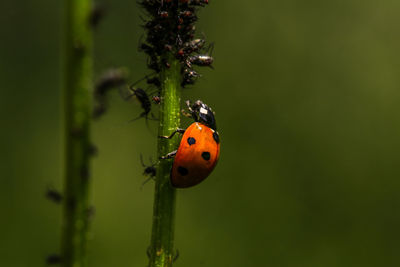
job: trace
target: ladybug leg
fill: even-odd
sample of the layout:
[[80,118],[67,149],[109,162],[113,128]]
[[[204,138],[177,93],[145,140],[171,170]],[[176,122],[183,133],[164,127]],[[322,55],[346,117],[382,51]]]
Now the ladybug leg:
[[160,159],[170,159],[174,157],[176,155],[177,151],[176,149],[175,151],[173,151],[164,156],[161,156]]
[[168,139],[170,139],[177,133],[183,134],[184,133],[186,129],[178,128],[169,136],[159,136],[159,138]]

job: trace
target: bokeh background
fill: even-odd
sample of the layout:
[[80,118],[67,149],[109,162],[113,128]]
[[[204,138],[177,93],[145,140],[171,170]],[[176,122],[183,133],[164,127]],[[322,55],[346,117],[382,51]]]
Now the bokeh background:
[[[400,175],[399,160],[400,64],[399,1],[347,0],[220,1],[210,0],[210,5],[201,11],[198,32],[214,43],[215,69],[200,69],[204,77],[192,88],[184,91],[184,98],[202,99],[215,109],[222,142],[220,162],[212,175],[199,186],[177,192],[176,247],[181,254],[175,266],[225,266],[229,267],[258,266],[342,266],[400,266],[399,252],[400,248]],[[0,190],[0,266],[30,267],[43,266],[47,254],[59,251],[61,208],[43,197],[47,187],[61,188],[63,154],[62,137],[61,61],[63,1],[45,0],[0,1],[0,115],[1,119]],[[110,111],[93,125],[93,142],[98,146],[99,154],[93,161],[93,178],[92,199],[96,209],[90,246],[90,266],[104,267],[115,266],[137,267],[147,265],[146,251],[150,239],[153,193],[153,183],[149,182],[141,189],[144,179],[138,155],[155,158],[156,134],[154,121],[148,129],[143,120],[127,123],[141,112],[138,102],[124,102],[116,91],[110,95]],[[124,66],[130,69],[132,83],[147,73],[145,56],[136,49],[143,33],[137,1],[117,0],[101,0],[107,8],[107,15],[95,32],[95,78],[106,68]]]

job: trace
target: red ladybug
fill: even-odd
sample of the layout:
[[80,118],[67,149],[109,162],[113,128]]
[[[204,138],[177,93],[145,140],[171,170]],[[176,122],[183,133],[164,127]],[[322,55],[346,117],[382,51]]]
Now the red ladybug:
[[183,135],[178,150],[172,152],[161,158],[164,159],[175,157],[171,172],[171,183],[174,187],[181,188],[186,188],[196,185],[205,179],[211,173],[218,161],[220,150],[220,141],[218,132],[216,130],[216,124],[213,111],[205,104],[202,101],[198,100],[191,105],[190,101],[186,101],[190,114],[195,121],[186,129],[177,129],[169,136],[162,136],[162,138],[171,138],[176,133],[182,133]]

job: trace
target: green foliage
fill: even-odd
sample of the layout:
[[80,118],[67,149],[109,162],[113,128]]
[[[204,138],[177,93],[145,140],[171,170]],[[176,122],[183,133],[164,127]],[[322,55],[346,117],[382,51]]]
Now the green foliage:
[[[215,41],[215,70],[204,69],[196,88],[182,91],[182,99],[202,99],[212,106],[215,112],[224,152],[213,174],[199,186],[177,192],[174,247],[181,254],[173,267],[212,267],[216,266],[249,267],[267,266],[272,267],[355,267],[398,266],[400,168],[398,168],[400,98],[398,69],[400,37],[398,33],[400,2],[396,1],[270,1],[210,1],[209,8],[201,13],[200,31],[204,30],[208,39]],[[61,95],[60,45],[62,8],[59,1],[2,1],[0,60],[1,155],[0,206],[2,211],[0,249],[0,266],[18,267],[22,266],[43,267],[46,255],[58,249],[60,218],[60,208],[43,197],[47,184],[60,188],[62,162]],[[153,186],[151,181],[141,189],[143,179],[139,155],[156,158],[156,122],[150,122],[150,131],[143,120],[127,124],[142,111],[139,104],[133,102],[129,105],[121,100],[117,92],[110,92],[110,111],[92,126],[93,141],[99,148],[99,154],[93,161],[92,199],[96,209],[89,259],[92,266],[101,267],[118,266],[135,267],[149,264],[144,256],[150,240],[153,198]],[[135,1],[115,0],[110,2],[108,15],[96,32],[96,63],[97,75],[110,66],[128,66],[135,75],[144,75],[145,57],[135,52],[143,31],[139,26],[141,12]],[[190,122],[183,117],[181,128]]]

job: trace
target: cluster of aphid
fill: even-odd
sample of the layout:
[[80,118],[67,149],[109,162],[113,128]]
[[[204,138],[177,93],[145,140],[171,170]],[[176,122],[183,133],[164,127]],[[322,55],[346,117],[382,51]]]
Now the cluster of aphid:
[[[145,52],[148,56],[148,67],[158,73],[160,72],[163,67],[169,68],[170,64],[167,59],[167,54],[172,53],[182,64],[182,79],[181,83],[182,87],[189,84],[194,84],[196,78],[200,76],[192,67],[193,65],[210,67],[213,62],[211,55],[212,45],[205,46],[206,43],[204,39],[194,39],[195,32],[195,28],[194,24],[198,19],[196,15],[197,9],[208,4],[208,0],[143,0],[139,3],[147,12],[151,19],[145,22],[144,27],[147,32],[147,39],[139,45],[139,49]],[[157,77],[146,81],[159,87],[160,83]]]
[[[194,23],[197,19],[196,12],[198,8],[208,4],[208,0],[143,0],[139,3],[147,12],[150,18],[143,26],[146,30],[147,34],[145,41],[139,44],[139,49],[148,55],[147,66],[155,72],[139,80],[130,86],[130,92],[124,96],[125,100],[134,97],[140,102],[143,111],[135,120],[141,118],[148,120],[152,105],[152,102],[159,104],[161,100],[160,97],[161,83],[158,75],[162,68],[169,68],[170,64],[167,59],[169,54],[174,56],[181,64],[181,69],[182,75],[181,86],[192,85],[200,75],[197,71],[193,69],[193,65],[212,67],[213,59],[211,55],[213,45],[206,46],[206,41],[203,39],[194,39],[195,29]],[[122,85],[126,83],[126,77],[118,70],[111,70],[103,75],[96,84],[95,91],[96,104],[93,115],[96,118],[103,114],[107,107],[106,93],[111,89]],[[135,86],[144,80],[150,86],[154,86],[158,89],[154,92],[150,93],[143,89]],[[153,115],[150,119],[155,119]]]
[[[200,75],[192,66],[205,66],[212,67],[213,59],[211,55],[213,45],[206,46],[206,41],[199,38],[195,39],[195,28],[194,24],[197,20],[196,11],[208,4],[208,0],[141,0],[140,4],[146,11],[150,19],[143,24],[148,37],[139,43],[139,49],[147,54],[148,58],[147,65],[154,72],[137,81],[130,86],[130,91],[123,96],[126,100],[135,97],[140,103],[143,111],[135,120],[140,118],[155,119],[151,112],[153,102],[157,104],[161,103],[160,94],[161,90],[160,73],[162,69],[170,68],[170,60],[178,60],[181,66],[181,86],[192,85]],[[180,183],[175,181],[174,186],[181,187],[192,186],[205,178],[214,167],[219,154],[219,140],[215,139],[216,131],[214,117],[211,109],[198,100],[194,105],[187,103],[189,109],[191,113],[187,114],[211,129],[215,140],[210,146],[215,149],[211,151],[214,158],[206,157],[207,166],[201,177]],[[106,93],[111,89],[126,84],[126,78],[120,71],[112,70],[103,75],[95,85],[95,96],[97,103],[93,115],[97,117],[104,113],[107,106]],[[150,179],[155,177],[157,163],[146,166],[141,157],[141,162],[144,169],[144,175],[148,175]],[[143,89],[136,87],[137,84],[144,81],[150,86],[157,89],[150,93]],[[210,152],[203,152],[211,156]],[[200,165],[205,165],[201,160]],[[190,140],[195,140],[193,136]],[[202,140],[199,136],[198,141]],[[148,118],[151,113],[152,117]]]

